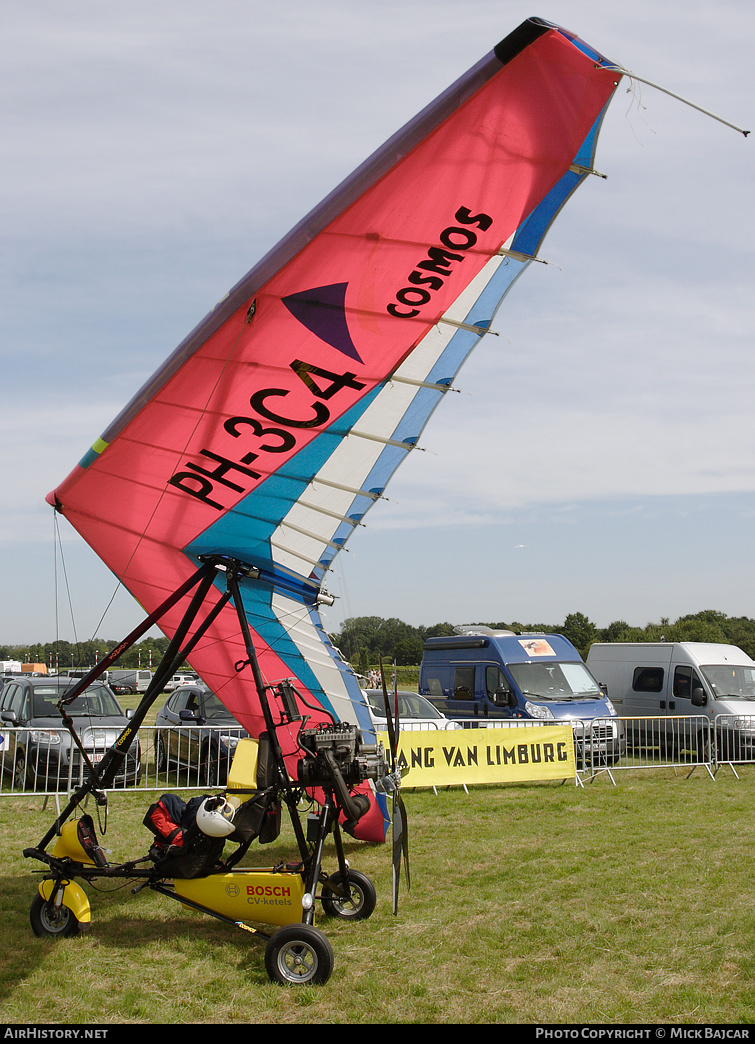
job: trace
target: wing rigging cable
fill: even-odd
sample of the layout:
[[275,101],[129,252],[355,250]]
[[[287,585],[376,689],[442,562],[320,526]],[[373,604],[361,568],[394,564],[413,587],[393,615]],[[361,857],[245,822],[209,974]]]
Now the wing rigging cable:
[[[239,584],[261,670],[267,679],[293,678],[309,704],[373,733],[357,680],[329,643],[318,611],[327,570],[409,453],[470,352],[487,331],[509,289],[533,260],[550,225],[570,195],[592,171],[598,131],[618,81],[615,66],[564,29],[531,18],[386,143],[239,282],[166,361],[49,498],[148,611],[165,601],[209,555],[225,556],[252,567]],[[191,664],[246,728],[256,735],[264,725],[255,695],[236,668],[246,657],[234,610],[224,606],[192,652]],[[168,635],[178,625],[180,603],[160,623]]]

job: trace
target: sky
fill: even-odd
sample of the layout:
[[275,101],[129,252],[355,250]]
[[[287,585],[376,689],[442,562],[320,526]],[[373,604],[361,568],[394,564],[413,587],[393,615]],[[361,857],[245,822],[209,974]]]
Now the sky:
[[[567,27],[618,64],[748,131],[755,123],[755,98],[750,71],[755,9],[747,0],[636,0],[631,6],[603,0],[549,0],[537,9],[514,0],[283,0],[275,5],[259,0],[133,0],[121,6],[94,0],[5,0],[5,55],[0,71],[3,222],[1,335],[3,494],[0,504],[0,645],[123,636],[143,617],[140,609],[62,517],[56,520],[45,499],[177,344],[289,229],[391,135],[531,14]],[[601,627],[619,619],[637,625],[707,609],[754,617],[755,475],[753,229],[754,140],[645,84],[623,78],[603,124],[595,165],[607,178],[589,178],[558,216],[539,253],[548,264],[529,266],[473,354],[409,458],[335,564],[327,585],[337,600],[324,619],[332,632],[349,616],[396,617],[414,625],[490,621],[558,624],[580,611]]]

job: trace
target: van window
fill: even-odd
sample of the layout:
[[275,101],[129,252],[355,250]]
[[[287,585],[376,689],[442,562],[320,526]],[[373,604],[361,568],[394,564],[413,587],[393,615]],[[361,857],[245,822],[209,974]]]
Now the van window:
[[430,697],[443,698],[443,690],[441,682],[438,677],[427,677],[426,682]]
[[473,665],[472,667],[458,667],[455,669],[453,698],[456,700],[472,700],[474,691],[474,675],[475,669]]
[[634,691],[656,693],[663,691],[664,671],[663,667],[637,667],[634,671],[632,687]]
[[693,689],[697,687],[702,687],[702,683],[696,672],[691,667],[681,666],[675,668],[673,684],[673,697],[690,700],[691,698]]
[[498,692],[510,692],[510,686],[502,670],[498,666],[490,665],[486,667],[485,676],[487,694],[492,700]]
[[596,683],[585,667],[583,663],[564,663],[560,665],[565,679],[573,694],[590,694],[592,695],[596,693]]
[[560,700],[578,699],[583,697],[600,698],[602,694],[597,684],[588,671],[584,664],[551,662],[543,663],[524,662],[526,663],[508,663],[507,667],[520,691],[525,695]]
[[701,668],[703,674],[711,688],[715,697],[732,697],[750,700],[755,696],[755,668],[744,666],[723,664],[721,665],[708,665]]

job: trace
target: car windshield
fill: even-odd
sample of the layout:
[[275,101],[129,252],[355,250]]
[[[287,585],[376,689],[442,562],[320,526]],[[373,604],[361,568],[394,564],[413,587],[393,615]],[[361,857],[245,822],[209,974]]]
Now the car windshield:
[[603,693],[583,663],[550,663],[511,663],[507,666],[518,687],[523,694],[549,700],[569,700],[601,698]]
[[[438,719],[444,716],[427,700],[418,694],[399,690],[398,697],[398,707],[399,719]],[[366,693],[369,703],[374,715],[381,718],[386,718],[385,704],[382,690],[371,690]],[[389,701],[392,712],[394,707],[394,694],[389,693]]]
[[203,716],[207,721],[220,720],[224,721],[235,720],[228,709],[219,699],[214,693],[208,693],[204,696],[203,705]]
[[702,672],[716,698],[738,698],[750,700],[755,699],[755,668],[751,667],[734,665],[707,665],[700,668]]
[[[103,717],[107,716],[124,717],[123,712],[109,688],[104,685],[97,685],[89,688],[66,708],[67,713],[72,717],[90,716],[95,717]],[[65,695],[65,688],[52,685],[34,687],[34,717],[59,717],[60,713],[57,708],[57,703]]]

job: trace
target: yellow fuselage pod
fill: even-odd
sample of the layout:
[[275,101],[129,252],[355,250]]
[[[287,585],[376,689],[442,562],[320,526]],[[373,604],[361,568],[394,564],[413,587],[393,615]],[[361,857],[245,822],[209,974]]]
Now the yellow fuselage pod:
[[305,885],[301,874],[269,870],[240,870],[193,879],[174,879],[174,887],[177,894],[201,905],[209,910],[238,921],[250,921],[281,926],[301,922],[303,913],[302,901],[305,894]]
[[82,864],[94,866],[94,861],[83,847],[78,837],[78,821],[72,820],[63,825],[52,851],[52,855],[57,858],[69,858]]

